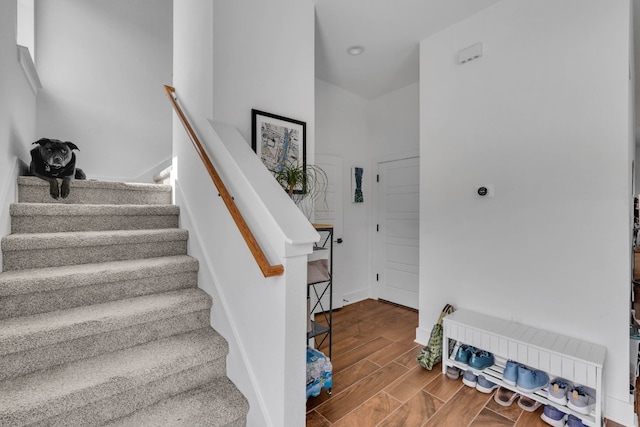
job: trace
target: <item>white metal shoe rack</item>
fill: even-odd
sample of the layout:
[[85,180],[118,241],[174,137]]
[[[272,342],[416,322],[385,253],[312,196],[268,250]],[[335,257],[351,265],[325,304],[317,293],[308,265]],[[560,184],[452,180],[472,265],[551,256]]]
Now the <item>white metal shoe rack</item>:
[[[458,341],[451,356],[443,358],[442,369],[445,374],[447,366],[454,366],[464,370],[470,369],[467,365],[454,360],[458,345],[462,343],[493,353],[495,360],[495,365],[481,372],[487,379],[513,391],[539,401],[544,405],[550,404],[566,413],[570,413],[581,419],[584,425],[602,427],[602,374],[606,351],[604,346],[573,338],[467,310],[458,310],[443,319],[443,350],[448,348],[449,339]],[[511,360],[548,373],[551,379],[561,377],[579,385],[587,386],[595,390],[595,406],[589,415],[580,414],[566,407],[555,404],[546,398],[546,389],[531,393],[525,393],[503,382],[502,375],[506,360]]]

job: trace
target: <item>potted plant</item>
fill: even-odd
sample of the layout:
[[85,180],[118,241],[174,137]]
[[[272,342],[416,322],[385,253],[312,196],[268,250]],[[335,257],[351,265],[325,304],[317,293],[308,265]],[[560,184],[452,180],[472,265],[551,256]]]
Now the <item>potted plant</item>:
[[307,205],[326,197],[328,181],[327,176],[325,171],[319,167],[314,165],[307,165],[303,166],[292,162],[283,165],[281,169],[274,174],[276,179],[294,202],[307,214],[310,207],[304,207],[303,204]]

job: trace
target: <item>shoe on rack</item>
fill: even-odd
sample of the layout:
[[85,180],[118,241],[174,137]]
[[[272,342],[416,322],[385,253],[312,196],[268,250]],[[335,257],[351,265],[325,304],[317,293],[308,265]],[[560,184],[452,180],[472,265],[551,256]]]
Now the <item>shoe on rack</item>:
[[567,406],[571,409],[582,414],[588,415],[591,411],[591,410],[595,405],[595,398],[589,394],[589,391],[584,387],[578,386],[571,389],[568,394],[568,401]]
[[515,392],[504,387],[500,387],[496,392],[494,396],[494,401],[500,405],[507,407],[511,405],[519,395]]
[[582,423],[582,420],[574,415],[573,414],[569,414],[569,415],[566,422],[566,426],[569,427],[586,427],[586,425]]
[[519,366],[518,362],[511,360],[507,360],[503,374],[503,381],[507,384],[512,386],[516,386],[518,375],[518,366]]
[[523,391],[531,393],[541,389],[549,385],[549,376],[543,371],[535,369],[532,369],[521,364],[518,368],[517,388]]
[[533,399],[526,396],[520,396],[519,400],[518,401],[518,406],[519,406],[524,410],[528,412],[533,412],[538,409],[541,405],[541,403]]
[[550,382],[549,387],[547,391],[547,398],[551,401],[557,404],[562,405],[567,405],[567,393],[572,385],[567,381],[561,378],[556,378]]
[[452,380],[456,380],[459,379],[461,370],[459,368],[452,366],[447,366],[446,371],[446,377]]
[[464,364],[468,364],[471,353],[476,349],[473,347],[469,346],[465,344],[461,344],[458,348],[458,349],[455,356],[455,360],[459,362]]
[[466,385],[470,387],[475,388],[477,384],[477,377],[472,371],[468,370],[464,372],[462,382]]
[[493,354],[483,350],[476,349],[476,351],[472,352],[468,363],[469,367],[475,370],[482,370],[491,366],[494,364],[494,358]]
[[497,389],[500,386],[490,381],[482,375],[479,375],[477,379],[476,389],[481,392],[484,393],[490,393]]
[[541,415],[541,419],[551,426],[558,427],[565,427],[565,421],[567,414],[550,405],[546,405]]

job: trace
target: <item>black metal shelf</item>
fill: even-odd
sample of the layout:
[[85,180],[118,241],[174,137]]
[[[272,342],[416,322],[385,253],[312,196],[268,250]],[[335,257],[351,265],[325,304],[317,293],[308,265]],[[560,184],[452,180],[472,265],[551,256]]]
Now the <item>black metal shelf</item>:
[[[321,237],[320,241],[314,245],[313,251],[328,251],[327,255],[328,261],[328,279],[314,282],[307,284],[307,299],[314,295],[314,300],[313,304],[309,309],[308,315],[311,317],[317,310],[317,315],[322,316],[322,324],[314,321],[310,321],[310,329],[307,333],[307,340],[314,339],[314,344],[317,349],[323,345],[326,340],[328,340],[328,358],[331,359],[332,355],[332,309],[333,287],[333,225],[314,224],[314,228],[320,233]],[[323,298],[328,296],[328,301],[323,302]]]

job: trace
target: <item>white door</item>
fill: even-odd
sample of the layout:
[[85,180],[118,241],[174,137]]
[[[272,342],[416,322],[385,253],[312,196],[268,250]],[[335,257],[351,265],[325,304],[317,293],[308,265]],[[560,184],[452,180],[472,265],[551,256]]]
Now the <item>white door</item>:
[[344,266],[341,261],[344,257],[342,255],[342,245],[338,242],[342,242],[343,230],[343,160],[341,157],[315,154],[315,164],[326,172],[328,182],[326,199],[321,199],[315,202],[314,210],[315,216],[315,223],[330,224],[334,226],[333,241],[333,269],[332,273],[333,301],[332,308],[335,309],[343,307],[343,299],[344,289],[341,285],[341,279]]
[[418,300],[419,284],[418,278],[419,266],[419,157],[378,163],[378,221],[377,225],[378,247],[378,269],[377,274],[379,298],[409,307],[418,309]]

